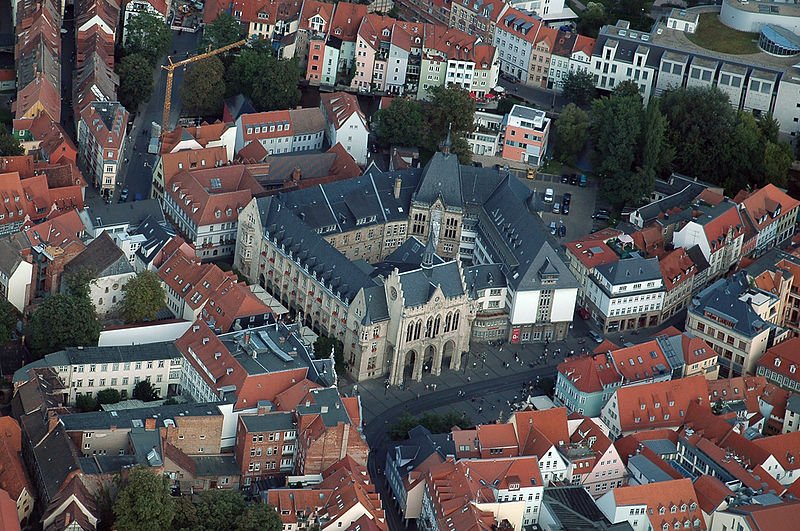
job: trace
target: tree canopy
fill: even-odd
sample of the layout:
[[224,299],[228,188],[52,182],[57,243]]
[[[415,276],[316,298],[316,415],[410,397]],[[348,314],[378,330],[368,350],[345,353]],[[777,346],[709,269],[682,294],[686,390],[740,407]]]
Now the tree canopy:
[[268,111],[295,107],[300,100],[300,92],[297,86],[301,73],[298,63],[296,59],[277,59],[268,43],[259,42],[242,50],[233,62],[227,73],[227,92],[229,96],[241,93],[249,97],[258,111]]
[[16,137],[9,133],[5,124],[0,124],[0,156],[19,156],[24,154],[24,151]]
[[125,39],[123,47],[126,55],[138,54],[146,59],[151,69],[155,66],[160,58],[168,51],[172,38],[172,32],[167,23],[162,19],[149,12],[142,12],[129,19],[125,27],[124,35]]
[[455,425],[463,429],[469,428],[473,425],[471,420],[464,415],[451,411],[444,414],[440,414],[432,412],[427,412],[420,416],[416,417],[408,413],[404,413],[398,418],[396,423],[389,428],[389,435],[392,440],[405,440],[408,436],[408,431],[419,425],[423,426],[433,433],[449,433]]
[[184,110],[191,115],[207,117],[221,115],[225,89],[225,68],[220,58],[216,56],[212,56],[192,64],[187,71],[181,89],[181,96]]
[[113,510],[115,517],[115,527],[121,531],[150,531],[156,529],[166,530],[170,528],[175,514],[175,505],[170,493],[168,478],[164,475],[155,473],[144,467],[135,467],[130,472],[119,491],[113,506]]
[[580,107],[587,107],[595,99],[596,93],[594,78],[590,72],[581,70],[577,70],[569,72],[564,80],[562,87],[562,94],[568,101],[573,103]]
[[1,344],[11,339],[16,326],[19,315],[17,310],[9,301],[4,298],[0,298],[0,344]]
[[123,289],[125,296],[122,302],[122,315],[126,322],[131,323],[153,320],[156,316],[157,312],[166,305],[166,296],[158,275],[154,272],[146,270],[139,273],[127,282]]
[[210,24],[205,26],[203,36],[201,40],[201,46],[205,49],[207,48],[216,49],[238,41],[242,38],[242,28],[239,22],[229,13],[223,12]]
[[427,147],[432,151],[436,151],[441,143],[446,138],[449,130],[452,142],[451,152],[458,155],[459,161],[463,164],[467,164],[471,161],[472,153],[465,136],[474,130],[474,121],[475,103],[470,96],[467,90],[459,86],[452,85],[447,87],[443,86],[436,86],[429,90],[430,99],[425,108],[428,121],[428,132]]
[[148,402],[160,399],[159,398],[158,393],[149,380],[140,380],[134,387],[132,395],[132,398]]
[[554,125],[555,149],[555,156],[561,161],[567,164],[575,164],[578,156],[588,140],[589,134],[590,119],[588,113],[571,102],[562,111]]
[[152,66],[146,57],[140,53],[135,53],[126,56],[118,63],[116,69],[120,82],[118,92],[118,97],[120,101],[126,108],[133,112],[143,103],[149,100],[152,94],[153,84],[153,71]]
[[122,400],[121,393],[117,389],[111,388],[107,388],[97,392],[96,399],[99,404],[114,404],[119,402]]
[[239,491],[227,490],[209,490],[201,493],[193,504],[191,497],[183,497],[176,501],[176,512],[172,527],[177,531],[279,531],[282,527],[282,523],[276,511],[270,506],[258,503],[247,505],[243,496]]
[[422,106],[417,100],[406,98],[395,98],[388,108],[378,111],[375,116],[375,125],[374,129],[379,143],[385,146],[396,145],[417,147],[421,145],[425,130]]
[[86,297],[58,294],[46,298],[33,313],[28,325],[27,334],[31,349],[39,356],[62,349],[69,346],[93,346],[97,344],[101,328],[93,303]]

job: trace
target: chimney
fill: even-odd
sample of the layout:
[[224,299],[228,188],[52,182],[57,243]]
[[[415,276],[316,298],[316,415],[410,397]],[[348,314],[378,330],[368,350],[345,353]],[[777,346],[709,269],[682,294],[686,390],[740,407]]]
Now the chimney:
[[302,171],[299,167],[295,167],[291,175],[292,181],[296,183],[300,181],[302,175]]
[[397,177],[395,178],[394,187],[394,195],[395,199],[399,199],[402,185],[402,181],[401,177]]
[[145,430],[150,431],[154,431],[156,428],[156,418],[154,417],[150,417],[145,419]]

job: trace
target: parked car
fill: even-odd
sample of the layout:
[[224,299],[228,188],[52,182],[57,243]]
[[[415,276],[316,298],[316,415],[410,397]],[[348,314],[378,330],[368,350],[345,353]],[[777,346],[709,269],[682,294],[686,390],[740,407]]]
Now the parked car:
[[560,214],[561,212],[561,205],[558,201],[553,204],[552,211],[555,214]]
[[569,209],[570,205],[568,202],[564,202],[561,207],[561,214],[564,215],[568,215],[569,213]]
[[566,193],[564,193],[563,196],[562,203],[566,205],[571,203],[572,194],[568,192]]
[[552,221],[549,225],[550,231],[552,235],[556,235],[558,231],[558,227],[555,221]]
[[602,335],[592,330],[589,331],[589,336],[597,343],[602,343],[604,339]]
[[126,202],[128,198],[129,192],[128,188],[126,187],[122,189],[122,190],[119,197],[119,202]]
[[579,183],[579,178],[578,174],[574,174],[573,172],[570,177],[570,184],[574,186],[577,186]]
[[609,211],[604,209],[600,209],[595,212],[592,216],[593,219],[603,221],[610,219],[610,213]]
[[579,186],[582,187],[586,187],[588,182],[587,179],[587,177],[585,175],[581,174],[579,180]]
[[557,235],[562,238],[566,236],[567,232],[566,225],[561,224],[559,227],[558,232],[559,234]]
[[554,199],[554,192],[552,188],[547,188],[544,195],[544,202],[547,203],[552,203]]
[[569,183],[570,179],[570,176],[567,174],[562,174],[561,177],[561,183],[565,183],[563,184]]

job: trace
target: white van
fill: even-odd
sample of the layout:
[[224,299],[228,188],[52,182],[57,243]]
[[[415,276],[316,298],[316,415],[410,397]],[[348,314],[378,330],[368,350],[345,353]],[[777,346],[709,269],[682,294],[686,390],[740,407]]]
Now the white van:
[[552,188],[547,188],[544,195],[544,202],[547,203],[552,203],[554,199],[554,192]]

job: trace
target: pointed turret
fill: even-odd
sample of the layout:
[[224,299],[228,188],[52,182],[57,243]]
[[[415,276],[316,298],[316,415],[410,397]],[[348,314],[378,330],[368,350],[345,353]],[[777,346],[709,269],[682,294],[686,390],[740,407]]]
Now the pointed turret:
[[434,258],[436,250],[432,233],[428,238],[425,249],[422,255],[422,259],[421,264],[422,268],[429,269],[433,266],[434,262]]
[[446,155],[449,155],[452,147],[451,126],[451,122],[448,126],[448,132],[446,137],[444,141],[440,145],[440,152]]

